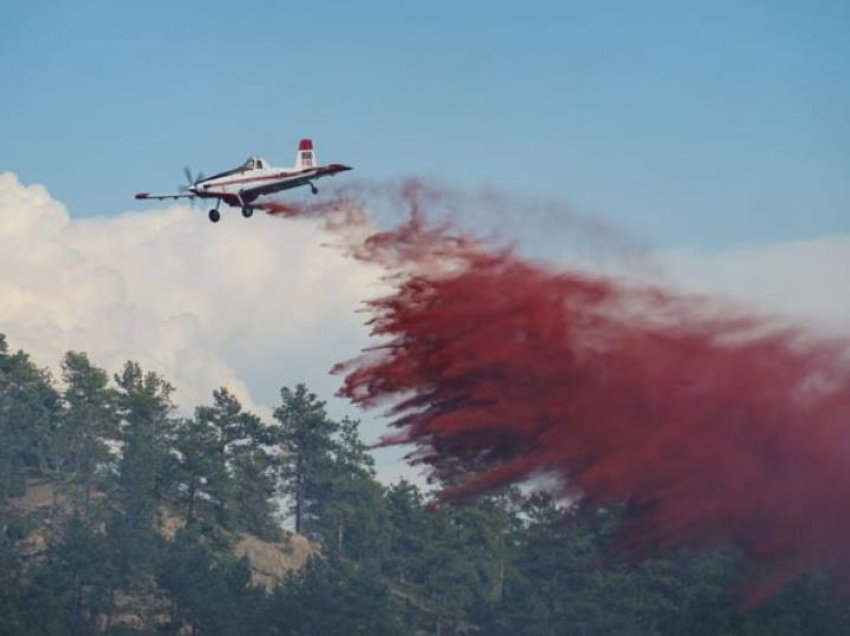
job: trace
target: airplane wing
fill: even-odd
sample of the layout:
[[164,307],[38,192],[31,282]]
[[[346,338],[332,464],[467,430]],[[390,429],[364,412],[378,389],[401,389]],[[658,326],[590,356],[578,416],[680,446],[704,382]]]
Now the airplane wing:
[[135,199],[139,200],[152,199],[156,200],[188,198],[195,198],[196,195],[189,193],[161,194],[155,194],[144,192],[135,194]]
[[270,194],[277,192],[294,188],[305,185],[310,181],[310,178],[291,178],[284,181],[278,181],[265,185],[257,186],[243,190],[242,195],[252,197]]
[[277,181],[264,185],[247,188],[242,192],[243,196],[258,196],[275,193],[282,190],[286,190],[310,184],[313,180],[328,176],[333,176],[341,172],[352,170],[350,166],[339,164],[331,164],[326,166],[322,166],[304,171],[307,173],[300,177],[296,175],[289,177],[284,180]]

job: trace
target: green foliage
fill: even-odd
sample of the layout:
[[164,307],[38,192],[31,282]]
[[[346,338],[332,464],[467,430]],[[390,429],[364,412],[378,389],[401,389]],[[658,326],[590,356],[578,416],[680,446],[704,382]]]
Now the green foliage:
[[223,488],[219,485],[226,480],[226,470],[224,459],[217,451],[218,441],[214,431],[206,422],[195,419],[182,421],[177,427],[175,441],[175,448],[178,454],[177,463],[177,479],[179,483],[175,498],[185,504],[185,522],[190,525],[196,521],[199,503],[205,500],[215,502],[217,510],[221,510],[224,503],[220,500],[216,501],[214,496],[222,494]]
[[73,485],[73,498],[77,511],[88,513],[93,488],[98,485],[104,488],[104,478],[113,472],[117,459],[114,447],[119,438],[119,423],[115,391],[108,386],[109,378],[106,372],[92,365],[84,353],[67,352],[62,364],[62,377],[65,384],[58,421],[58,427],[54,435],[54,456],[57,469],[68,474]]
[[333,436],[338,430],[338,424],[329,419],[325,410],[325,404],[307,390],[303,384],[298,384],[294,391],[285,387],[281,389],[282,404],[274,410],[274,417],[280,423],[275,440],[282,452],[280,471],[282,486],[280,490],[291,499],[290,510],[294,517],[296,532],[300,534],[312,533],[311,524],[329,499],[333,478],[333,467],[332,452],[334,447]]
[[123,544],[127,561],[139,565],[145,572],[151,566],[156,514],[165,494],[174,490],[177,467],[172,449],[175,425],[170,416],[174,409],[171,399],[173,387],[155,373],[144,374],[137,363],[129,362],[115,378],[119,388],[117,400],[122,421],[123,437],[122,457],[119,466],[118,486],[122,515],[114,520],[114,526],[121,529],[125,536]]
[[30,360],[28,355],[20,351],[10,354],[4,337],[0,333],[0,506],[10,497],[22,495],[25,490],[26,476],[35,472],[44,472],[48,467],[48,457],[58,409],[59,397],[47,372],[37,368]]
[[40,634],[85,634],[98,632],[98,627],[114,610],[113,594],[119,584],[120,574],[111,555],[107,537],[96,529],[88,526],[83,518],[74,515],[66,524],[61,535],[50,548],[46,560],[36,567],[27,578],[22,580],[22,611],[27,617],[26,625],[27,633]]
[[318,634],[330,636],[336,635],[363,634],[379,636],[409,633],[400,620],[387,586],[350,563],[338,560],[328,560],[316,557],[310,560],[305,568],[289,577],[277,591],[265,621],[269,635],[304,636]]
[[274,499],[277,489],[273,458],[264,447],[252,440],[243,446],[239,446],[230,458],[229,465],[232,482],[232,513],[236,526],[263,539],[275,540],[280,538],[280,528],[275,516],[276,510]]
[[317,519],[318,532],[327,548],[341,557],[352,558],[361,562],[374,562],[381,552],[385,539],[386,520],[382,498],[384,489],[375,479],[374,460],[359,435],[359,421],[345,418],[339,424],[338,429],[331,443],[330,459],[325,468],[326,486],[326,499],[315,503],[314,509]]
[[[305,634],[590,634],[736,636],[809,634],[832,636],[850,633],[850,607],[824,573],[797,580],[757,607],[744,608],[739,585],[753,569],[736,550],[697,551],[683,548],[642,560],[620,548],[627,506],[604,509],[565,509],[544,495],[522,496],[515,488],[460,504],[434,506],[416,486],[403,480],[386,488],[376,480],[374,461],[354,419],[329,419],[322,402],[302,385],[282,389],[273,427],[248,411],[224,388],[214,391],[212,403],[197,408],[193,418],[175,418],[169,382],[129,361],[113,381],[82,353],[69,352],[63,360],[61,389],[22,352],[11,353],[0,335],[0,634]],[[274,511],[278,492],[287,495],[294,526],[320,545],[317,555],[270,592],[252,586],[249,562],[233,557],[232,546],[243,531],[274,541],[282,532]],[[21,505],[32,479],[54,491],[53,502]],[[185,524],[170,541],[163,536],[158,521],[177,510]]]
[[269,449],[274,440],[273,432],[254,414],[244,411],[239,401],[225,387],[213,392],[214,405],[197,408],[195,420],[207,437],[204,454],[209,464],[206,481],[209,486],[209,500],[214,502],[216,518],[220,523],[251,532],[265,538],[275,538],[278,534],[274,517],[273,497],[276,491],[275,461]]
[[195,527],[190,526],[180,531],[173,542],[167,544],[156,572],[157,582],[168,594],[172,600],[170,623],[175,630],[186,624],[203,633],[230,635],[257,633],[257,627],[247,609],[258,606],[262,600],[261,593],[250,587],[250,571],[247,562],[216,553]]
[[13,541],[7,536],[0,536],[0,634],[8,634],[25,633],[26,618],[22,611],[24,606],[21,596],[22,582],[20,564],[13,546]]

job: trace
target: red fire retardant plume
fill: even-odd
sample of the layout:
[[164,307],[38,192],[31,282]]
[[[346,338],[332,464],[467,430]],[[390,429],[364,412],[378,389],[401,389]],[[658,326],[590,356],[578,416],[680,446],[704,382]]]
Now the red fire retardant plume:
[[752,598],[768,595],[798,575],[824,567],[850,573],[850,373],[847,365],[848,341],[821,339],[782,322],[732,312],[722,303],[695,299],[657,289],[618,285],[612,281],[523,261],[510,251],[487,250],[468,239],[451,238],[445,229],[426,228],[416,187],[403,192],[412,211],[411,221],[394,231],[371,236],[351,250],[357,257],[387,262],[389,253],[410,265],[390,296],[368,302],[374,333],[384,344],[335,369],[346,374],[341,393],[363,407],[390,404],[396,433],[383,442],[415,445],[414,460],[432,466],[436,475],[461,465],[474,476],[442,493],[445,498],[465,497],[545,473],[559,476],[561,494],[598,506],[629,501],[639,513],[622,534],[635,547],[662,548],[685,543],[706,546],[736,544],[754,559],[762,572]]

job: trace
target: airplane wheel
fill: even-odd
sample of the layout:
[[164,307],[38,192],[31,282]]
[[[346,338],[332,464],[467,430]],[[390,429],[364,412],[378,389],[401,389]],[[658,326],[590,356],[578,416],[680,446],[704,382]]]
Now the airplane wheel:
[[220,215],[219,211],[215,209],[211,209],[208,214],[210,222],[217,223],[220,219]]
[[248,206],[244,206],[242,209],[242,213],[243,217],[248,218],[252,216],[254,211],[252,207]]
[[318,192],[318,188],[311,184],[311,191],[313,195],[317,195],[319,191]]

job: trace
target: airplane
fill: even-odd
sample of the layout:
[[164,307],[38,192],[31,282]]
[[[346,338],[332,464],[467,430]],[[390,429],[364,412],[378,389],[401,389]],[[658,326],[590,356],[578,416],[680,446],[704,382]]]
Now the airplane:
[[295,166],[291,168],[272,167],[267,161],[259,157],[253,156],[237,167],[208,177],[199,174],[193,179],[190,169],[185,169],[188,185],[182,187],[180,193],[170,194],[153,194],[146,192],[135,194],[137,200],[155,200],[188,198],[217,199],[216,207],[209,210],[208,216],[211,222],[216,223],[220,220],[219,206],[222,201],[231,206],[241,208],[243,217],[248,218],[252,216],[254,209],[251,204],[260,196],[305,185],[309,186],[314,195],[319,192],[313,180],[347,171],[353,168],[341,164],[317,165],[316,154],[311,139],[300,139]]

